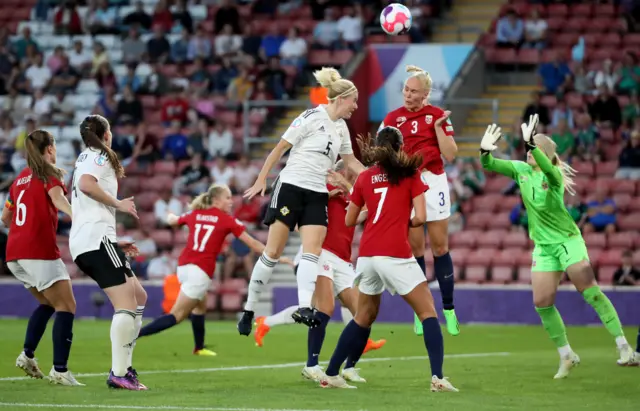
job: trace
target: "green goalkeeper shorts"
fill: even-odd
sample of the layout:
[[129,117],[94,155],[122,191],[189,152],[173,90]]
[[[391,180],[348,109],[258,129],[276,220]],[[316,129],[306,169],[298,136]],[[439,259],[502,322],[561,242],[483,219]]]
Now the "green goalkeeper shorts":
[[564,272],[570,266],[574,264],[585,260],[589,261],[588,252],[584,241],[582,237],[576,237],[563,243],[553,244],[536,245],[533,251],[532,260],[532,272]]

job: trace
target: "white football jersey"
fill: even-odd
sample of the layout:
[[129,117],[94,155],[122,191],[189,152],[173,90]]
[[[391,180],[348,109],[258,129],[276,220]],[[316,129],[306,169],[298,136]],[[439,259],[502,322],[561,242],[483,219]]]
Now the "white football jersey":
[[73,218],[70,232],[69,245],[72,257],[74,261],[78,255],[91,251],[98,250],[104,237],[108,238],[111,242],[116,242],[116,210],[92,199],[79,190],[78,186],[81,176],[87,174],[93,176],[97,181],[100,188],[113,197],[117,198],[118,183],[115,173],[106,156],[101,154],[99,150],[87,148],[79,156],[76,162],[73,176],[72,197],[71,201]]
[[286,183],[317,192],[327,192],[326,181],[328,171],[336,163],[338,154],[343,155],[353,154],[350,136],[346,123],[343,119],[332,121],[325,109],[325,106],[321,105],[315,108],[307,110],[295,119],[282,138],[293,145],[288,158],[286,165],[280,173],[279,178],[281,182]]

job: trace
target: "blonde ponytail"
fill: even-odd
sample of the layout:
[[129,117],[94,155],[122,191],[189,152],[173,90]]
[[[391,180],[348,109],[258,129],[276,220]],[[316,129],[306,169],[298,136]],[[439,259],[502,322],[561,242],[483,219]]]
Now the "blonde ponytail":
[[199,195],[193,199],[189,206],[190,210],[201,210],[210,208],[213,206],[213,202],[224,192],[230,192],[229,186],[222,184],[212,184],[206,192]]
[[575,187],[576,184],[574,178],[576,175],[577,171],[568,164],[562,161],[556,152],[557,144],[549,137],[543,134],[536,134],[533,138],[535,143],[551,161],[553,165],[558,167],[560,171],[565,189],[572,196],[576,194]]
[[406,68],[406,72],[411,74],[408,78],[417,78],[421,83],[423,87],[426,91],[430,91],[432,87],[432,79],[428,72],[417,66],[413,65],[407,65]]
[[328,100],[333,101],[340,97],[344,97],[358,90],[351,80],[344,79],[336,69],[328,67],[324,67],[320,70],[316,70],[313,74],[316,80],[320,85],[328,90]]

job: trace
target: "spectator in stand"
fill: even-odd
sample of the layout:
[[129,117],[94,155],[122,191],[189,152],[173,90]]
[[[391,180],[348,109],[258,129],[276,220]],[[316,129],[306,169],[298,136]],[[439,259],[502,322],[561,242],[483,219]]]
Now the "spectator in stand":
[[167,276],[171,275],[175,273],[177,268],[177,261],[171,254],[171,248],[163,248],[158,256],[150,260],[147,269],[147,278],[151,280],[152,279],[163,279]]
[[201,58],[196,58],[194,61],[194,67],[192,72],[189,78],[191,91],[203,90],[209,90],[211,87],[211,77],[209,72],[206,67],[204,60]]
[[530,13],[530,17],[526,19],[524,27],[524,47],[533,48],[540,50],[545,49],[548,25],[545,19],[542,19],[537,8],[533,8]]
[[112,140],[111,149],[118,154],[118,156],[121,160],[125,166],[129,164],[133,161],[133,156],[135,140],[129,136],[127,136],[118,132],[120,130],[115,130],[113,133]]
[[167,76],[163,74],[160,70],[161,64],[153,64],[151,67],[151,73],[144,80],[142,88],[143,93],[149,94],[153,94],[157,96],[163,96],[170,92],[171,88],[170,82]]
[[462,208],[456,192],[452,189],[450,193],[451,211],[451,215],[449,219],[448,230],[448,234],[452,234],[463,230],[465,221],[464,216],[462,212]]
[[514,160],[523,158],[524,151],[523,140],[521,136],[521,122],[520,118],[516,118],[512,124],[511,130],[506,132],[503,136],[503,138],[507,146],[505,152],[509,159]]
[[172,13],[174,24],[174,30],[176,30],[176,26],[178,26],[177,30],[180,32],[185,31],[189,33],[193,33],[193,19],[188,9],[188,5],[186,0],[178,0]]
[[61,66],[53,75],[49,83],[49,92],[54,93],[62,92],[67,93],[73,92],[76,88],[81,78],[81,74],[75,68],[70,65],[67,56],[63,57]]
[[27,51],[29,47],[33,47],[36,51],[39,50],[39,45],[32,37],[31,31],[29,27],[24,27],[22,31],[22,37],[13,43],[13,50],[18,60],[23,60],[27,55]]
[[144,41],[141,40],[139,33],[136,27],[131,27],[128,32],[127,36],[122,42],[121,48],[123,53],[122,60],[125,64],[136,63],[142,60],[144,56],[147,51],[147,46]]
[[556,152],[561,159],[566,162],[573,154],[575,149],[575,137],[571,131],[568,127],[565,119],[560,119],[551,136],[552,140],[557,144]]
[[11,53],[6,45],[0,44],[0,95],[7,94],[8,85],[12,70],[16,62],[15,56]]
[[277,57],[273,57],[269,59],[268,65],[260,74],[258,78],[260,80],[264,80],[268,89],[274,97],[278,100],[285,98],[286,94],[285,83],[287,75],[280,65],[280,59]]
[[214,25],[216,30],[216,34],[220,33],[222,29],[226,24],[230,24],[232,26],[234,33],[240,33],[240,16],[237,7],[229,0],[220,0],[220,6],[217,11],[214,18]]
[[92,55],[90,51],[85,49],[82,41],[78,40],[74,42],[73,49],[69,51],[68,58],[70,66],[74,68],[78,73],[82,73],[86,74],[90,72],[92,64]]
[[190,107],[187,99],[181,95],[181,89],[173,88],[170,94],[163,102],[161,106],[161,119],[166,126],[170,123],[177,122],[181,125],[185,124],[187,119],[187,113]]
[[65,99],[65,92],[62,90],[58,90],[55,95],[52,99],[51,107],[52,113],[52,121],[56,124],[62,126],[70,126],[73,122],[75,111],[75,107],[69,101]]
[[560,121],[564,120],[567,126],[572,130],[575,126],[574,121],[573,114],[572,110],[568,107],[564,100],[559,100],[556,106],[552,112],[552,118],[551,127],[557,127]]
[[214,92],[221,94],[222,93],[226,93],[233,79],[237,77],[238,71],[235,65],[227,58],[223,58],[221,62],[221,66],[219,70],[215,73],[213,78]]
[[110,121],[114,119],[117,112],[117,107],[116,92],[113,87],[108,86],[103,89],[103,93],[97,102],[93,110],[93,114],[98,114],[110,120]]
[[539,115],[539,120],[540,124],[546,126],[550,124],[549,111],[548,107],[542,104],[541,99],[542,95],[538,92],[533,92],[531,95],[531,101],[526,107],[523,113],[522,118],[522,122],[527,122],[530,117],[535,114]]
[[363,34],[364,36],[363,28],[364,24],[361,5],[356,3],[354,6],[346,8],[345,13],[337,22],[337,29],[340,35],[340,39],[345,46],[350,49],[357,52],[362,48],[363,42]]
[[30,97],[26,96],[22,96],[18,94],[18,90],[15,88],[11,88],[9,91],[9,95],[4,99],[4,103],[3,107],[4,111],[10,115],[14,122],[21,123],[30,110]]
[[602,86],[599,90],[598,98],[591,104],[589,111],[593,119],[598,127],[609,127],[616,129],[622,124],[622,113],[617,98],[610,93],[606,86]]
[[37,53],[33,62],[26,71],[25,74],[26,79],[29,81],[30,89],[33,90],[41,88],[45,88],[48,84],[52,76],[50,69],[43,64],[43,57],[42,53]]
[[65,1],[63,0],[60,5],[54,12],[53,21],[55,34],[60,35],[77,35],[82,34],[82,21],[76,7],[76,2],[72,0]]
[[619,80],[617,87],[619,93],[627,95],[640,92],[640,66],[638,63],[638,57],[633,51],[627,51],[624,56],[622,65],[619,70]]
[[[12,151],[15,146],[15,142],[20,132],[20,130],[16,127],[14,125],[13,121],[10,116],[2,116],[0,119],[1,120],[0,137],[0,151]],[[253,180],[251,184],[253,184]]]
[[50,55],[46,62],[46,65],[53,74],[62,66],[62,61],[65,57],[64,48],[60,46],[58,46],[54,49],[54,53]]
[[107,87],[114,88],[112,89],[117,90],[118,84],[117,79],[110,64],[108,63],[103,63],[96,74],[95,78],[97,83],[99,87],[103,89]]
[[190,35],[188,31],[183,31],[180,38],[171,45],[171,60],[175,63],[181,64],[190,62],[188,57],[189,51]]
[[631,250],[625,250],[622,255],[622,259],[620,268],[618,268],[614,274],[612,284],[615,286],[632,286],[640,284],[640,270],[639,270],[633,266],[633,255]]
[[521,46],[524,39],[524,23],[514,10],[508,10],[504,16],[498,20],[496,28],[496,44],[498,47],[509,48],[518,48]]
[[192,156],[196,153],[200,154],[203,158],[206,157],[206,149],[207,141],[209,133],[209,121],[205,118],[200,118],[195,125],[192,126],[192,131],[188,139],[188,145],[187,150],[190,156]]
[[211,41],[204,31],[203,27],[198,27],[194,35],[190,38],[189,43],[187,55],[187,60],[192,61],[198,58],[202,59],[206,62],[210,61],[212,57],[212,45]]
[[210,158],[224,157],[228,156],[232,152],[233,144],[233,135],[229,127],[225,125],[222,121],[216,121],[214,128],[208,135],[207,144],[207,148]]
[[230,104],[240,104],[246,100],[251,96],[253,87],[253,82],[249,79],[247,70],[244,66],[240,68],[238,75],[231,81],[227,90],[227,98]]
[[482,169],[479,165],[474,159],[470,161],[464,161],[462,171],[460,175],[460,179],[463,185],[469,189],[470,189],[473,195],[479,195],[483,193],[483,190],[486,183],[486,178],[485,174]]
[[43,89],[35,89],[34,92],[31,105],[31,113],[38,123],[45,126],[47,125],[51,125],[50,117],[51,113],[51,101],[49,97],[45,95]]
[[584,233],[595,232],[601,232],[612,233],[616,231],[616,206],[614,200],[607,195],[607,187],[600,185],[596,187],[595,195],[595,199],[587,203],[587,221],[584,225],[583,230]]
[[99,68],[105,63],[109,63],[110,62],[108,54],[103,44],[99,42],[94,42],[93,47],[93,53],[91,69],[91,74],[94,75],[98,72]]
[[640,101],[637,93],[632,93],[629,102],[623,109],[622,118],[623,116],[623,121],[624,125],[628,127],[632,127],[634,123],[640,116]]
[[156,218],[157,226],[160,228],[169,228],[171,227],[167,222],[167,217],[169,213],[176,215],[182,215],[184,208],[181,202],[177,198],[172,195],[172,191],[170,189],[166,189],[161,192],[159,197],[154,204],[154,214]]
[[597,162],[601,161],[601,150],[598,131],[596,127],[593,124],[589,115],[587,114],[582,114],[577,117],[576,142],[576,154],[581,160]]
[[238,161],[235,167],[234,178],[233,184],[238,191],[238,192],[242,193],[252,186],[256,179],[258,175],[260,170],[258,168],[251,164],[249,157],[245,154],[240,154]]
[[131,63],[127,65],[127,71],[125,75],[120,79],[119,84],[120,90],[128,86],[135,94],[141,88],[142,84],[140,78],[136,74],[136,67],[135,63]]
[[574,91],[582,95],[590,94],[593,90],[593,83],[589,77],[587,71],[586,64],[584,61],[577,64],[574,70],[573,79],[573,87]]
[[280,34],[280,28],[276,25],[271,25],[269,28],[269,32],[262,39],[260,52],[262,59],[266,60],[270,58],[279,56],[281,45],[285,42],[285,37]]
[[509,216],[511,224],[512,231],[517,231],[528,232],[528,217],[526,208],[523,202],[521,201],[513,207],[511,211]]
[[5,197],[8,192],[9,188],[13,182],[16,175],[16,172],[13,167],[9,161],[8,157],[6,152],[2,151],[0,154],[0,191]]
[[137,125],[144,120],[144,110],[141,101],[136,97],[131,88],[127,86],[122,89],[122,97],[117,106],[117,123],[122,124],[127,123]]
[[317,49],[322,49],[333,50],[339,48],[340,33],[338,29],[338,24],[334,19],[332,9],[325,9],[325,17],[323,21],[317,23],[313,31],[313,41],[312,48]]
[[158,0],[155,7],[154,12],[152,16],[152,24],[154,28],[160,26],[163,32],[171,32],[173,25],[173,17],[167,5],[166,0]]
[[15,141],[15,147],[14,147],[16,151],[23,151],[25,148],[25,144],[27,136],[36,129],[36,122],[32,117],[27,117],[25,121],[25,127],[19,133]]
[[242,36],[233,33],[233,28],[230,24],[226,24],[223,28],[220,34],[217,35],[215,39],[215,53],[218,58],[224,57],[235,58],[242,49]]
[[180,177],[174,182],[173,193],[174,196],[178,196],[184,194],[195,196],[207,191],[210,183],[210,173],[206,166],[203,163],[202,156],[196,153],[191,158],[191,163],[180,172]]
[[619,168],[614,177],[621,179],[625,179],[640,180],[640,131],[633,131],[630,138],[626,143],[619,156]]
[[572,73],[569,67],[564,60],[564,58],[561,54],[556,52],[553,57],[553,61],[549,63],[543,63],[539,69],[539,76],[547,94],[561,95],[568,91],[571,84],[572,77]]
[[299,36],[299,29],[296,27],[291,27],[289,30],[287,39],[282,44],[279,52],[283,65],[289,65],[294,66],[300,70],[303,69],[306,63],[307,49],[307,45],[306,40]]
[[136,161],[138,169],[145,170],[148,165],[152,163],[158,158],[159,152],[156,139],[154,136],[147,134],[145,123],[140,123],[137,128],[130,124],[124,124],[123,133],[130,138],[135,139],[135,144],[133,152],[133,157]]
[[150,15],[145,11],[144,7],[144,3],[141,1],[137,1],[135,4],[135,10],[124,17],[123,22],[124,26],[136,26],[146,31],[150,29],[152,25],[152,19]]
[[243,27],[243,35],[242,40],[243,42],[241,51],[245,54],[257,58],[259,57],[262,43],[262,37],[258,35],[255,31],[253,24],[249,23]]
[[252,3],[252,13],[266,15],[273,17],[278,9],[278,4],[277,6],[278,1],[270,0],[254,0]]
[[215,162],[211,169],[210,173],[213,183],[225,185],[229,186],[231,190],[235,192],[235,187],[233,187],[234,171],[232,166],[228,165],[227,161],[225,157],[220,156],[215,159]]
[[152,38],[148,40],[146,51],[150,62],[155,63],[166,63],[171,51],[171,46],[164,33],[165,32],[162,26],[154,24],[153,29],[154,34]]
[[162,157],[166,160],[171,160],[178,161],[190,158],[187,151],[188,144],[188,140],[181,129],[183,124],[179,121],[175,120],[172,121],[167,134],[164,139],[161,151]]
[[92,35],[111,34],[120,34],[116,24],[117,22],[117,11],[115,7],[109,7],[109,3],[108,0],[98,0],[98,6],[92,19],[87,22],[89,26],[89,30]]
[[[593,79],[593,83],[596,89],[600,89],[605,86],[610,92],[614,92],[619,79],[618,75],[613,69],[613,63],[610,59],[606,59],[603,63],[601,70],[592,71],[589,76]],[[594,90],[594,94],[597,94],[597,90]]]

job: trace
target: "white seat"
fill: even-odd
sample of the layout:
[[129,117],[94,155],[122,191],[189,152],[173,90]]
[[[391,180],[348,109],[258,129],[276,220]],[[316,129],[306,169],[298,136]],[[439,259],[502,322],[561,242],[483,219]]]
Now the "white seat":
[[107,51],[115,50],[119,50],[121,47],[121,41],[117,36],[113,35],[95,35],[95,41],[102,43]]
[[144,63],[137,65],[135,74],[142,80],[149,76],[152,72],[151,66],[145,63]]
[[63,35],[59,35],[55,36],[51,36],[43,37],[43,39],[46,38],[50,48],[54,48],[59,46],[64,48],[66,49],[71,47],[71,40],[69,36]]
[[88,35],[76,35],[78,36],[73,36],[71,40],[72,45],[77,41],[81,41],[82,43],[84,48],[91,48],[93,44],[93,40],[92,36]]
[[76,111],[74,118],[74,122],[78,124],[79,124],[88,116],[92,114],[92,110],[82,110],[80,111]]
[[191,15],[194,22],[199,22],[205,20],[207,16],[207,7],[204,5],[194,5],[188,7],[189,12]]
[[120,79],[126,75],[128,70],[126,65],[122,64],[118,64],[113,67],[114,74],[116,77],[116,78]]
[[79,131],[77,126],[66,126],[61,128],[60,137],[61,140],[71,140],[75,139],[79,137]]
[[112,64],[116,64],[122,62],[123,56],[123,51],[119,49],[117,50],[111,50],[110,53],[110,57]]
[[100,91],[99,87],[97,83],[94,79],[84,79],[79,82],[76,92],[77,91],[78,94],[96,94]]
[[135,11],[135,6],[123,6],[119,8],[119,12],[118,13],[120,20],[122,20],[128,15]]

